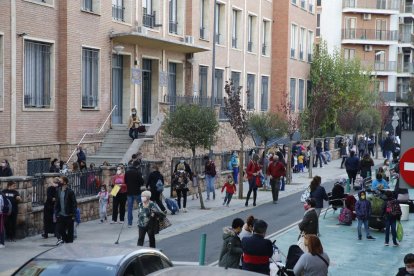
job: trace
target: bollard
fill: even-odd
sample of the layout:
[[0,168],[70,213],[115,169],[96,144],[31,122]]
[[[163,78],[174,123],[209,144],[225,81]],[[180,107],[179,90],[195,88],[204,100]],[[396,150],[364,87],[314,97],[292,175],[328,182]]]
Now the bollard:
[[200,266],[204,266],[205,265],[205,261],[206,243],[206,235],[207,234],[203,233],[200,238],[200,243],[199,260],[199,264]]
[[346,193],[349,194],[350,192],[350,180],[348,177],[346,184]]

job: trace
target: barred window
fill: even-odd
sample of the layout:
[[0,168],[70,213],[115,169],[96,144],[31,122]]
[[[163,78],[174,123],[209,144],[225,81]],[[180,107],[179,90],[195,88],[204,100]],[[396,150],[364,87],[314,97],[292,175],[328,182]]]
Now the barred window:
[[24,88],[24,103],[26,108],[49,108],[51,101],[51,44],[26,40],[25,43]]
[[87,48],[83,48],[82,51],[82,108],[98,108],[98,98],[99,76],[99,50]]

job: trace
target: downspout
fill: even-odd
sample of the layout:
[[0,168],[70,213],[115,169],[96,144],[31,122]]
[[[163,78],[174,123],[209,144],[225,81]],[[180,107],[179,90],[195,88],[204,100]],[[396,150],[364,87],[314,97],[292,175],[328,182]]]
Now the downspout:
[[15,145],[16,143],[16,118],[17,106],[16,83],[16,59],[17,55],[16,50],[17,52],[16,45],[17,47],[16,38],[17,35],[16,30],[16,0],[11,0],[11,58],[11,99],[10,122],[10,144]]

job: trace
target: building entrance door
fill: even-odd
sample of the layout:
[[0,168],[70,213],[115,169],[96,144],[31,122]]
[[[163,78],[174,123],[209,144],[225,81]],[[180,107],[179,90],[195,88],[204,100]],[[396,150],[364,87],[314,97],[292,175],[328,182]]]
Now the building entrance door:
[[143,59],[142,66],[142,122],[145,124],[150,124],[151,122],[151,103],[152,81],[152,61],[149,59]]
[[123,98],[123,55],[113,55],[112,58],[112,109],[116,105],[117,107],[112,114],[112,123],[117,124],[122,124],[122,116],[123,104],[122,106]]

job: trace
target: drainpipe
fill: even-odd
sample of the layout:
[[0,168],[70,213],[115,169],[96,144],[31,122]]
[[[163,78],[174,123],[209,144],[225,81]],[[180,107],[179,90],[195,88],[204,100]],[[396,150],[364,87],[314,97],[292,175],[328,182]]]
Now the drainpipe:
[[211,92],[211,108],[214,108],[214,94],[215,76],[216,56],[216,31],[217,23],[216,25],[217,15],[216,9],[217,7],[217,0],[214,0],[214,4],[213,8],[214,12],[213,21],[213,36],[212,43],[213,41],[212,52],[212,76],[211,85],[212,83]]
[[16,0],[11,0],[11,58],[11,93],[10,126],[10,144],[15,145],[16,143],[16,114],[17,108],[16,85],[16,56],[17,58],[16,50],[17,52],[16,45],[17,47],[16,38],[17,35],[16,30]]

